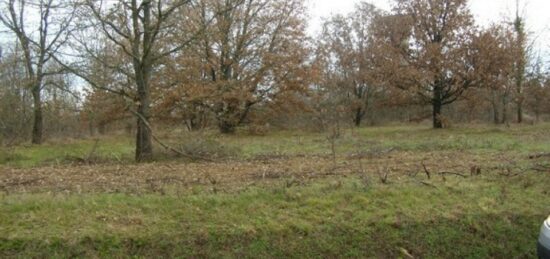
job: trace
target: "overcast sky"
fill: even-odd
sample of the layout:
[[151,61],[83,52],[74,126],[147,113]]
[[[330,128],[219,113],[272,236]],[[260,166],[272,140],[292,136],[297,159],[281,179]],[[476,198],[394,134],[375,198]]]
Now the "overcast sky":
[[[520,10],[526,19],[527,27],[531,33],[531,37],[536,40],[537,48],[543,51],[542,55],[550,57],[550,0],[521,0],[520,5]],[[481,25],[486,25],[495,22],[512,19],[515,14],[516,4],[516,0],[469,0],[469,5],[477,23]],[[326,17],[332,14],[339,13],[346,13],[351,11],[356,3],[360,2],[360,0],[307,0],[310,13],[310,34],[314,34],[319,31],[321,22],[321,17]],[[391,5],[392,1],[386,0],[367,0],[366,2],[372,3],[378,7],[387,10],[391,9]]]
[[[539,50],[546,61],[550,64],[550,0],[520,0],[520,8],[522,15],[526,18],[527,28],[530,33],[531,37],[535,42],[535,49]],[[470,8],[478,24],[483,25],[487,25],[493,22],[498,22],[511,19],[515,16],[516,0],[469,0]],[[326,17],[332,14],[340,13],[344,14],[353,10],[355,4],[362,0],[303,0],[307,2],[310,17],[309,24],[309,32],[312,37],[320,30],[322,17]],[[380,8],[387,10],[391,9],[392,0],[364,0],[373,4]],[[0,34],[0,43],[5,43],[9,38],[4,34]]]

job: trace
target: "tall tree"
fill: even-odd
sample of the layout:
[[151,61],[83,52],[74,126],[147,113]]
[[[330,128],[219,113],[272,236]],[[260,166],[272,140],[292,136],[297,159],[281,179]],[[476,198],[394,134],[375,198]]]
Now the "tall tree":
[[332,91],[340,92],[343,99],[352,115],[353,123],[359,127],[368,110],[372,107],[373,98],[377,91],[377,85],[381,84],[377,82],[376,73],[374,66],[375,50],[372,45],[373,41],[371,31],[375,20],[381,15],[381,11],[374,6],[364,2],[356,5],[356,10],[347,16],[335,15],[325,22],[323,26],[323,31],[319,38],[319,52],[324,60],[325,68],[325,78],[324,87],[328,88]]
[[[183,55],[196,58],[193,60],[184,58],[179,60],[197,65],[199,76],[193,76],[188,84],[195,85],[194,91],[202,95],[202,105],[212,111],[222,133],[231,133],[248,118],[252,107],[274,98],[287,91],[294,91],[307,86],[300,82],[304,80],[304,73],[307,50],[304,46],[305,39],[304,2],[300,0],[202,0],[195,9],[194,28],[207,28],[189,53]],[[178,69],[184,73],[186,69]]]
[[[26,71],[26,88],[31,91],[33,99],[33,107],[34,119],[32,133],[32,144],[41,144],[43,141],[43,108],[42,91],[45,87],[44,83],[44,79],[48,76],[61,72],[49,69],[47,65],[67,42],[74,15],[73,7],[69,1],[55,0],[41,0],[37,1],[15,0],[2,0],[0,3],[0,23],[6,27],[15,35],[21,48]],[[37,25],[32,21],[38,18]]]
[[[78,62],[67,66],[71,71],[79,76],[96,88],[125,97],[133,103],[130,110],[134,113],[137,119],[137,128],[135,158],[138,162],[151,160],[153,155],[151,116],[151,81],[154,74],[162,63],[163,58],[167,57],[184,48],[193,37],[188,38],[183,42],[175,44],[167,44],[165,40],[172,37],[176,34],[185,34],[175,26],[174,14],[183,8],[187,7],[193,1],[187,0],[176,0],[172,1],[156,0],[135,0],[127,1],[85,0],[81,6],[79,23],[82,29],[75,38],[78,43],[76,47],[82,59]],[[99,68],[106,70],[112,80],[105,82],[104,77],[98,78],[94,72]],[[90,35],[95,35],[99,40],[90,40]]]
[[446,105],[453,103],[470,87],[474,85],[472,77],[473,73],[471,61],[470,45],[474,28],[472,17],[468,9],[466,0],[397,0],[394,16],[384,18],[383,22],[395,24],[383,26],[394,30],[385,32],[388,36],[380,38],[380,43],[384,45],[382,61],[387,80],[397,87],[416,93],[422,101],[432,106],[433,128],[443,128],[442,108]]
[[481,31],[475,36],[471,48],[473,55],[473,63],[478,84],[483,92],[486,92],[485,97],[491,104],[493,112],[493,120],[495,124],[506,123],[506,109],[511,87],[510,82],[514,74],[514,45],[512,28],[506,25],[498,24]]
[[550,110],[550,81],[548,75],[545,75],[542,68],[542,62],[539,58],[535,64],[532,72],[528,74],[525,84],[525,101],[524,105],[528,108],[534,113],[535,117],[535,122],[541,122],[543,114],[547,114]]
[[526,75],[527,57],[527,35],[526,35],[524,18],[520,14],[519,5],[521,0],[516,0],[516,12],[514,22],[513,22],[515,34],[514,41],[515,39],[514,50],[515,61],[514,64],[514,80],[515,84],[516,96],[515,100],[517,107],[517,122],[521,124],[523,121],[523,113],[524,93],[523,93]]

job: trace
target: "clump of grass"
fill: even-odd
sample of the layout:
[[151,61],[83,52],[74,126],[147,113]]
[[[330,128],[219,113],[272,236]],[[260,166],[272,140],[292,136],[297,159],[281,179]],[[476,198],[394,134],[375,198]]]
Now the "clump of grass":
[[22,155],[11,150],[0,149],[0,165],[4,164],[8,164],[19,161],[24,159],[26,158]]

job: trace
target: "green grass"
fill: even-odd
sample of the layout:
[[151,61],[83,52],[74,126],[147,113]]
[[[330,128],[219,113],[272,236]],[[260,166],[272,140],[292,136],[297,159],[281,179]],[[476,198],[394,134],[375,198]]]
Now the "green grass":
[[90,194],[76,195],[25,194],[4,196],[0,201],[0,256],[39,257],[65,257],[80,256],[103,257],[255,257],[288,257],[297,258],[326,257],[404,257],[403,250],[415,256],[446,258],[501,258],[534,257],[534,246],[542,220],[550,213],[549,176],[530,173],[509,181],[486,177],[438,182],[436,189],[409,181],[396,182],[390,185],[365,184],[357,178],[319,180],[305,185],[286,188],[282,182],[268,187],[253,187],[237,193],[216,193],[199,189],[184,195],[169,194],[165,195]]
[[[91,139],[85,139],[81,140],[75,140],[66,143],[62,142],[58,143],[54,142],[49,142],[40,146],[36,145],[19,146],[7,149],[0,153],[0,165],[4,164],[8,166],[24,168],[55,164],[63,164],[71,161],[75,158],[86,158],[94,148],[96,141]],[[96,149],[94,155],[106,160],[119,161],[119,160],[130,161],[134,149],[132,145],[132,141],[127,137],[109,138],[100,139]],[[11,159],[2,159],[2,157],[11,157]]]
[[[448,150],[452,151],[491,152],[513,151],[523,154],[534,152],[550,152],[550,134],[546,134],[550,129],[550,124],[542,124],[535,126],[531,126],[507,128],[490,126],[477,126],[468,128],[464,127],[440,130],[436,130],[423,126],[405,126],[362,128],[351,131],[349,130],[343,131],[342,137],[336,140],[337,153],[346,153],[379,149],[393,149],[405,151],[439,151]],[[284,154],[288,155],[305,154],[326,154],[330,152],[330,144],[327,138],[329,134],[315,133],[303,133],[279,132],[266,136],[239,136],[222,138],[222,142],[241,147],[243,157],[252,157],[262,154]]]
[[[381,184],[376,175],[368,175],[369,182],[358,176],[317,178],[301,181],[289,187],[293,179],[282,178],[215,191],[209,184],[197,184],[184,188],[167,186],[162,195],[145,190],[139,194],[90,192],[69,194],[56,190],[33,193],[0,191],[0,257],[37,258],[94,257],[122,258],[127,257],[290,258],[345,257],[407,258],[409,254],[421,258],[533,258],[540,224],[550,213],[550,173],[533,171],[533,165],[548,165],[548,159],[527,160],[526,155],[537,152],[550,152],[550,124],[504,128],[474,126],[442,130],[433,130],[422,126],[412,127],[398,126],[345,131],[336,143],[339,159],[348,154],[373,150],[395,149],[397,156],[403,154],[421,161],[431,153],[442,151],[463,156],[465,164],[474,161],[482,166],[485,158],[499,158],[501,153],[513,161],[502,160],[503,167],[512,164],[517,175],[507,176],[499,175],[500,169],[484,170],[481,176],[464,178],[448,176],[445,181],[439,175],[427,181],[426,176],[391,175],[390,184]],[[331,149],[325,133],[274,132],[266,136],[208,134],[204,137],[212,148],[222,146],[235,151],[234,159],[249,159],[257,156],[329,154]],[[71,156],[85,157],[95,145],[93,139],[64,143],[51,143],[41,146],[18,147],[0,152],[0,165],[22,168],[61,163]],[[130,162],[133,150],[131,138],[108,137],[100,139],[97,155],[113,162]],[[197,135],[164,138],[174,143],[183,143]],[[398,157],[387,161],[400,161]]]
[[[405,151],[464,151],[485,153],[490,152],[506,152],[511,151],[522,155],[538,152],[550,152],[550,124],[543,124],[535,126],[528,126],[508,128],[487,126],[464,127],[440,130],[434,130],[424,126],[401,126],[366,128],[343,131],[341,137],[336,140],[336,150],[338,154],[345,154],[384,149],[391,149]],[[217,134],[184,134],[169,137],[164,139],[176,146],[201,138],[209,140],[203,143],[210,143],[215,152],[220,152],[218,145],[230,151],[231,156],[240,159],[247,159],[259,156],[282,155],[296,155],[329,154],[331,151],[327,133],[284,132],[274,132],[266,136],[250,136],[242,134],[231,136],[224,136]],[[50,143],[40,146],[17,147],[11,150],[0,152],[0,164],[18,167],[31,167],[43,165],[64,163],[75,157],[85,158],[93,148],[95,141],[87,138],[87,140],[76,140],[71,143]],[[104,160],[118,162],[132,162],[134,149],[132,137],[102,137],[95,155]],[[157,146],[158,153],[166,152]]]

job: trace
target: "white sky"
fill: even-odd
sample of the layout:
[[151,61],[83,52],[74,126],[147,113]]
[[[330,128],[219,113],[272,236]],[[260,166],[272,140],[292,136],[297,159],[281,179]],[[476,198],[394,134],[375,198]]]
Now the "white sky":
[[[540,55],[550,64],[550,0],[520,0],[520,8],[522,15],[526,18],[527,28],[531,35],[531,39],[535,40],[535,50],[540,51]],[[478,24],[485,25],[495,22],[512,19],[515,14],[516,0],[469,0],[470,8]],[[310,18],[309,25],[309,32],[312,37],[319,31],[321,24],[321,18],[329,16],[332,14],[340,13],[344,14],[353,10],[355,4],[362,0],[305,0],[307,3]],[[390,11],[393,0],[364,0],[378,7]],[[0,34],[0,43],[4,43],[10,39],[4,34]]]
[[[520,0],[520,11],[526,19],[527,27],[531,34],[531,38],[536,40],[536,48],[542,51],[541,55],[546,57],[550,56],[550,0]],[[511,19],[515,16],[516,0],[469,0],[470,8],[478,24],[485,25]],[[309,32],[313,35],[319,31],[321,22],[321,17],[326,17],[332,14],[341,13],[343,14],[352,11],[356,3],[360,2],[360,0],[307,0],[310,14]],[[367,0],[365,1],[373,4],[378,7],[390,11],[393,0]]]

